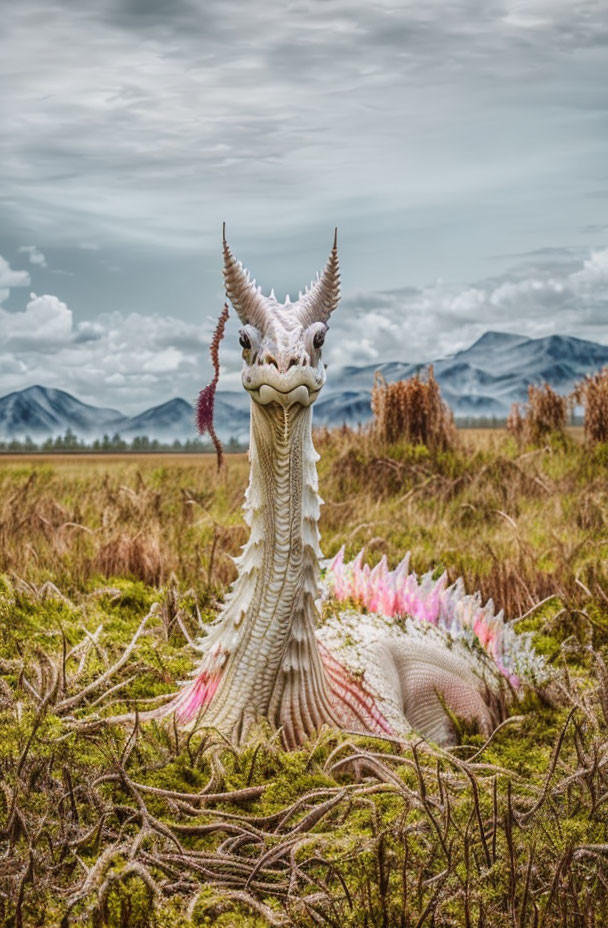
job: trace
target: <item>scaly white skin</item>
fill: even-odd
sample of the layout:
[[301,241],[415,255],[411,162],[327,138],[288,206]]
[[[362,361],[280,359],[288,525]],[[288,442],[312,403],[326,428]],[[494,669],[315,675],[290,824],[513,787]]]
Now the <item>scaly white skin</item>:
[[238,738],[244,737],[251,724],[260,718],[268,718],[275,727],[283,726],[285,742],[293,745],[325,723],[335,724],[314,631],[317,617],[319,538],[317,523],[320,501],[317,492],[315,454],[311,439],[311,409],[298,404],[287,407],[272,403],[265,407],[252,403],[251,454],[251,477],[246,496],[245,517],[252,531],[242,554],[237,560],[239,572],[219,620],[203,643],[206,655],[220,654],[223,664],[218,686],[205,712],[204,722]]
[[401,736],[414,729],[437,742],[449,743],[455,734],[445,707],[474,722],[486,733],[493,723],[489,694],[499,678],[480,657],[450,642],[439,631],[422,632],[411,622],[403,628],[378,616],[345,614],[319,629],[319,513],[321,501],[317,491],[316,453],[312,441],[312,407],[326,379],[320,353],[329,317],[340,299],[336,241],[323,275],[295,303],[279,304],[273,295],[265,298],[224,244],[226,291],[243,323],[243,385],[251,397],[250,479],[244,508],[251,535],[237,563],[239,573],[220,615],[201,644],[203,658],[190,684],[182,690],[174,706],[179,721],[213,726],[235,740],[242,740],[256,720],[265,719],[281,729],[286,746],[294,747],[325,724],[363,732]]

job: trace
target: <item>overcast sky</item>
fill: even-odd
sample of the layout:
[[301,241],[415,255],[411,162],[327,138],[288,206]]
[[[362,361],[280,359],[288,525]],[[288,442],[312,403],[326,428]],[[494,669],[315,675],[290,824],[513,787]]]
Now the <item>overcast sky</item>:
[[[425,361],[464,348],[489,328],[534,335],[563,333],[608,343],[608,0],[503,0],[380,0],[301,0],[255,4],[242,0],[45,0],[21,0],[2,9],[0,41],[0,395],[36,383],[67,389],[86,401],[132,412],[181,394],[191,400],[208,377],[207,341],[223,302],[220,239],[223,219],[234,251],[267,291],[296,293],[327,260],[334,225],[338,225],[344,300],[333,321],[326,354],[331,367],[388,360]],[[224,390],[236,388],[239,359],[234,318],[222,350]]]

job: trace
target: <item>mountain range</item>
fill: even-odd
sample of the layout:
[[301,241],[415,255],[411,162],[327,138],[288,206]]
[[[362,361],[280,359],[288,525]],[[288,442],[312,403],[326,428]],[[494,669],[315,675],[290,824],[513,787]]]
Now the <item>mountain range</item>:
[[[505,418],[513,402],[525,402],[529,385],[547,382],[559,393],[566,393],[587,374],[608,365],[608,346],[569,336],[528,337],[489,331],[467,349],[432,362],[442,395],[457,417],[478,418]],[[80,438],[87,440],[117,433],[127,440],[143,435],[163,441],[184,440],[196,438],[193,406],[182,398],[175,398],[132,417],[113,409],[87,405],[64,391],[36,385],[0,398],[0,439],[24,438],[28,436],[37,441],[63,434],[69,429]],[[327,384],[314,408],[314,424],[330,426],[363,423],[371,419],[370,394],[375,372],[379,371],[388,382],[404,379],[424,369],[428,365],[396,361],[362,366],[348,366],[328,372]],[[245,392],[218,391],[216,395],[216,429],[224,441],[232,437],[246,443],[249,432],[249,401]]]
[[513,402],[524,402],[527,398],[529,384],[549,383],[558,393],[566,394],[587,374],[593,373],[608,364],[608,346],[570,336],[557,335],[538,338],[488,331],[471,346],[450,356],[422,364],[395,361],[356,367],[349,366],[333,372],[315,408],[315,421],[319,424],[334,425],[343,422],[353,424],[371,418],[370,393],[375,371],[379,371],[388,382],[405,379],[424,369],[431,362],[443,397],[457,418],[506,418]]

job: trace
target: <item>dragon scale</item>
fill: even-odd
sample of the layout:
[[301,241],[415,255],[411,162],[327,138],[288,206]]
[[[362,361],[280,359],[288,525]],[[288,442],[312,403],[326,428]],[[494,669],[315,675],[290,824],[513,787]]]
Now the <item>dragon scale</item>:
[[[320,355],[330,316],[340,301],[336,239],[323,274],[294,302],[278,303],[273,293],[267,297],[234,258],[224,238],[224,272],[227,294],[244,325],[240,338],[243,354],[242,382],[251,399],[250,479],[245,500],[245,517],[251,533],[236,564],[239,572],[218,618],[200,644],[203,656],[190,681],[185,684],[172,705],[180,724],[213,726],[237,741],[243,740],[256,720],[265,719],[281,731],[286,746],[294,747],[325,725],[361,732],[401,737],[413,730],[444,745],[454,740],[453,716],[462,717],[487,734],[495,723],[499,694],[514,692],[522,674],[540,671],[525,636],[516,636],[492,606],[466,594],[460,582],[448,588],[445,578],[415,577],[406,561],[391,573],[384,559],[372,572],[358,559],[346,566],[341,551],[320,584],[319,498],[316,465],[318,458],[312,443],[312,407],[326,379]],[[334,616],[320,624],[321,596],[335,599]],[[340,609],[339,601],[357,604],[366,610]]]

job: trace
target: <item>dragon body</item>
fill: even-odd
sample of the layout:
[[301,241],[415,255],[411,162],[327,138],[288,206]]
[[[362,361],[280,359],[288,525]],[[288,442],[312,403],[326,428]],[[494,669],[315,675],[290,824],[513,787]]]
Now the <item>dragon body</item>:
[[[371,571],[360,558],[346,565],[341,551],[322,576],[318,523],[320,511],[315,452],[312,440],[312,407],[326,379],[321,353],[330,316],[339,303],[339,278],[336,240],[323,273],[295,302],[278,303],[273,293],[265,297],[230,251],[224,237],[224,272],[227,294],[243,324],[240,339],[243,350],[242,382],[251,397],[250,479],[245,501],[245,517],[251,533],[237,562],[238,574],[219,616],[201,643],[201,661],[172,704],[180,724],[213,726],[238,742],[261,717],[282,730],[284,744],[293,748],[324,726],[401,738],[413,730],[440,743],[449,744],[455,737],[454,720],[457,716],[489,733],[496,721],[496,706],[519,686],[523,676],[539,671],[538,662],[525,637],[516,635],[489,603],[483,606],[478,596],[467,596],[461,582],[448,587],[445,577],[418,579],[405,561],[391,572],[384,560]],[[322,599],[330,600],[322,610],[331,617],[320,622]]]

